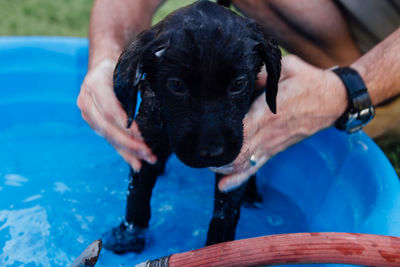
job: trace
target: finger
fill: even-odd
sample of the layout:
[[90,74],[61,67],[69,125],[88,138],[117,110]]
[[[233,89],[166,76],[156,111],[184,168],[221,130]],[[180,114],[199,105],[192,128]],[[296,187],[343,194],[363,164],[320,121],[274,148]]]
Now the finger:
[[138,126],[136,122],[137,121],[132,121],[130,128],[124,129],[129,134],[135,138],[141,141],[144,141],[144,138],[142,136]]
[[210,170],[214,172],[222,174],[227,175],[240,172],[247,168],[247,163],[250,156],[250,151],[249,146],[245,143],[243,143],[241,151],[234,161],[228,164],[221,167],[209,167]]
[[[241,151],[235,160],[231,163],[222,167],[214,168],[210,168],[212,171],[223,174],[227,175],[233,173],[237,173],[241,172],[249,167],[249,158],[253,155],[260,158],[263,154],[267,154],[264,148],[265,145],[268,141],[268,137],[271,132],[270,127],[270,123],[267,122],[269,115],[264,113],[264,99],[257,100],[253,105],[248,115],[244,120],[244,139]],[[262,105],[258,107],[257,105]],[[265,126],[268,125],[268,128]]]
[[228,192],[234,189],[235,189],[247,181],[250,177],[256,173],[258,169],[264,165],[269,158],[269,157],[265,155],[258,159],[255,166],[251,166],[249,161],[247,164],[247,168],[244,170],[240,172],[229,175],[226,176],[222,178],[218,184],[218,187],[221,192]]
[[[126,129],[128,120],[126,113],[122,108],[117,99],[113,91],[111,91],[106,88],[103,90],[97,90],[96,92],[90,91],[90,96],[93,100],[94,105],[96,106],[102,116],[109,122],[114,124],[122,129]],[[100,98],[103,101],[99,101]]]
[[107,139],[114,147],[123,149],[137,157],[138,157],[152,164],[156,162],[157,158],[153,155],[151,151],[146,144],[142,141],[136,139],[103,118],[95,105],[92,103],[90,98],[86,98],[87,112],[82,111],[82,115],[92,128],[99,134]]
[[227,193],[232,190],[238,187],[249,179],[250,175],[249,177],[248,173],[243,172],[238,174],[226,176],[222,178],[218,184],[218,187],[221,192]]
[[[128,122],[127,114],[117,99],[113,91],[108,90],[105,87],[104,90],[98,90],[95,94],[92,90],[90,93],[90,97],[94,100],[93,101],[99,111],[102,115],[108,122],[112,123],[129,134],[135,137],[136,139],[143,140],[140,131],[136,122],[132,123],[129,128],[127,128]],[[98,101],[97,99],[102,99],[102,101]]]
[[113,77],[112,77],[116,62],[109,60],[104,60],[97,66],[95,70],[87,74],[81,88],[81,92],[85,92],[92,98],[94,103],[97,107],[100,112],[105,119],[117,125],[122,129],[127,127],[127,117],[126,113],[121,106],[114,93],[113,88]]
[[[127,117],[126,113],[122,108],[116,98],[114,94],[108,97],[106,93],[104,97],[100,92],[100,98],[106,102],[101,102],[97,101],[96,93],[95,93],[87,87],[82,86],[82,89],[78,97],[77,103],[80,109],[87,113],[87,109],[88,105],[94,104],[102,115],[108,122],[112,123],[116,126],[125,131],[129,134],[133,136],[137,139],[143,141],[140,131],[136,122],[132,122],[131,126],[127,129]],[[84,103],[82,102],[90,98],[93,101],[89,103]],[[103,92],[107,91],[107,87],[105,87],[97,91]],[[106,112],[102,111],[106,108]]]
[[134,156],[128,152],[122,149],[118,148],[116,148],[117,151],[124,159],[133,169],[136,173],[137,172],[141,169],[142,165],[141,161]]
[[144,142],[136,139],[125,132],[106,121],[101,119],[102,118],[97,118],[97,123],[99,127],[103,130],[103,135],[114,147],[122,149],[135,156],[145,160],[150,163],[156,163],[156,157],[152,153],[150,149]]
[[220,167],[208,167],[208,169],[212,171],[217,173],[226,175],[232,173],[234,171],[234,167],[230,164],[228,164],[228,165]]
[[263,127],[264,124],[269,120],[271,116],[276,116],[270,111],[268,106],[265,101],[265,93],[261,95],[252,103],[250,110],[246,115],[243,121],[244,129],[244,137],[247,139],[251,140],[251,138],[259,129]]
[[[128,159],[127,158],[128,153],[132,157],[136,157],[147,161],[152,164],[156,163],[157,157],[153,155],[151,151],[144,142],[136,140],[136,139],[110,124],[102,129],[103,125],[98,122],[93,122],[93,120],[87,120],[89,124],[96,132],[103,137],[122,155],[121,151],[125,151],[124,155],[124,159]],[[84,112],[82,117],[88,117]],[[132,162],[129,156],[128,164]]]

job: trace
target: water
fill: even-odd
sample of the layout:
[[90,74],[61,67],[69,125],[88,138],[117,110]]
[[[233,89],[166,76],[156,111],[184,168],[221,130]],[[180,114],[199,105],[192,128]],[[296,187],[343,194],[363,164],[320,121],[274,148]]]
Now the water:
[[[45,114],[40,118],[23,122],[16,121],[3,124],[0,134],[0,266],[65,266],[71,263],[83,250],[86,246],[110,228],[119,224],[124,214],[128,172],[128,167],[110,146],[79,119],[79,113],[73,104],[66,105],[62,111],[53,106],[42,106],[42,110],[32,112]],[[97,266],[130,266],[146,260],[178,252],[199,248],[204,245],[212,209],[214,177],[210,171],[193,169],[185,166],[174,157],[167,163],[166,174],[159,178],[152,199],[152,218],[147,235],[148,239],[145,251],[141,254],[129,253],[121,257],[103,249]],[[246,238],[269,234],[308,231],[305,219],[295,202],[286,196],[261,183],[260,188],[264,195],[264,203],[257,208],[243,208],[236,238]],[[64,115],[65,113],[74,114],[72,119]]]
[[[87,69],[88,44],[86,39],[58,37],[1,37],[0,42],[0,164],[0,266],[65,266],[72,262],[90,242],[100,237],[102,233],[119,223],[124,213],[128,168],[111,147],[85,125],[75,104],[80,86]],[[400,236],[400,185],[395,172],[382,152],[364,133],[348,135],[333,129],[327,129],[302,142],[271,159],[262,170],[260,189],[263,193],[265,202],[257,209],[243,208],[236,237],[241,238],[268,234],[304,231],[331,231],[369,233]],[[148,259],[202,247],[204,243],[212,208],[213,176],[208,170],[192,170],[172,158],[167,167],[167,175],[160,178],[156,186],[152,202],[153,216],[148,234],[147,248],[141,255],[131,254],[119,256],[103,250],[97,266],[130,266]]]

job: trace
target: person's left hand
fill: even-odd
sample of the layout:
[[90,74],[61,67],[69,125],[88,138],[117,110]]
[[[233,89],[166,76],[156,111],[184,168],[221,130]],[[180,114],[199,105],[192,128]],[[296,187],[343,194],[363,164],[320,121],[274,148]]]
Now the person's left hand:
[[288,55],[282,61],[282,71],[277,99],[277,114],[272,114],[265,102],[265,94],[261,95],[252,105],[251,109],[244,119],[244,139],[241,154],[229,165],[217,168],[209,168],[212,170],[226,175],[218,184],[220,191],[227,192],[241,185],[273,156],[279,152],[324,128],[331,126],[344,112],[347,106],[347,93],[340,79],[332,71],[319,69],[308,64],[296,56]]

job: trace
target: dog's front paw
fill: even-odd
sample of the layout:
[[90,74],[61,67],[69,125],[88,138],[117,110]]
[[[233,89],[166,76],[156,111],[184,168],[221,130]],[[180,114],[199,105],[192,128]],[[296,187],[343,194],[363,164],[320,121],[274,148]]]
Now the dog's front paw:
[[139,253],[143,251],[145,244],[145,237],[144,233],[145,229],[133,226],[134,225],[126,225],[125,223],[121,223],[118,227],[114,227],[103,235],[103,244],[104,248],[112,251],[117,254],[122,254],[128,252],[132,252]]

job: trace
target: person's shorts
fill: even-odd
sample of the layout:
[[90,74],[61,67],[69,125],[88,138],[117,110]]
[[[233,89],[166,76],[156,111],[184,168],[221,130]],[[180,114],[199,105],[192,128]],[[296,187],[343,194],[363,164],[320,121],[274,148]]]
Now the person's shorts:
[[400,25],[400,1],[396,0],[336,0],[342,10],[346,20],[350,28],[351,34],[362,52],[365,53],[397,29]]

